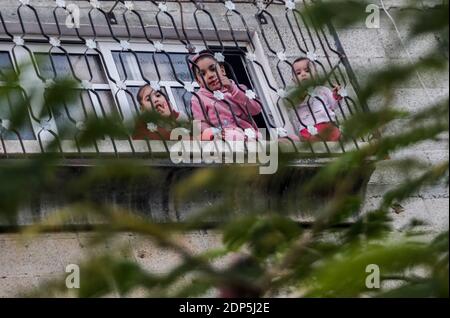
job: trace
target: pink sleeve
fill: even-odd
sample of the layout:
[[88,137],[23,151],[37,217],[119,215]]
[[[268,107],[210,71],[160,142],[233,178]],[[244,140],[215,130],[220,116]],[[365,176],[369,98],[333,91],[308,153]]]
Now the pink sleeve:
[[246,90],[248,88],[244,85],[240,85],[241,90],[237,86],[233,81],[232,83],[232,88],[230,93],[231,93],[232,98],[235,103],[244,107],[247,107],[251,115],[256,115],[260,113],[261,111],[261,105],[254,99],[249,99],[247,96],[241,89]]
[[199,95],[196,96],[194,95],[191,100],[191,106],[193,117],[194,120],[198,120],[201,121],[201,125],[200,130],[203,131],[208,128],[212,127],[207,121],[204,115],[202,108],[202,103],[204,108],[206,114],[207,112],[207,108],[204,102],[200,103],[199,98],[201,99],[201,96]]

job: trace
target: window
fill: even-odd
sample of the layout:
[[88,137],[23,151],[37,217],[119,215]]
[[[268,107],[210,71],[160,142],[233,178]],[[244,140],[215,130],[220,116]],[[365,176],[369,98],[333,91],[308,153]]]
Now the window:
[[5,75],[7,71],[11,71],[12,69],[12,62],[9,56],[9,53],[3,51],[2,53],[0,50],[0,71],[2,75]]
[[161,87],[175,109],[191,118],[190,104],[191,94],[185,90],[182,82],[193,82],[187,62],[185,53],[179,53],[171,52],[166,54],[162,53],[140,51],[132,53],[113,50],[111,52],[114,63],[114,67],[113,74],[117,72],[117,79],[126,84],[128,93],[126,92],[127,102],[123,103],[122,107],[129,109],[131,113],[136,112],[138,108],[135,104],[137,93],[140,87],[148,82],[157,82]]
[[[155,52],[155,49],[147,44],[131,43],[132,52],[122,51],[118,43],[102,42],[100,47],[112,78],[117,82],[123,83],[127,88],[121,90],[115,83],[110,82],[114,96],[116,96],[120,109],[127,119],[132,118],[139,110],[136,99],[137,90],[148,81],[158,83],[165,93],[174,109],[192,119],[191,104],[192,95],[184,89],[185,84],[195,82],[190,70],[187,59],[188,55],[184,46],[173,44],[166,44],[164,48],[165,52]],[[235,75],[237,81],[256,91],[258,96],[263,101],[264,111],[260,118],[254,118],[260,127],[277,127],[274,114],[279,111],[271,106],[272,96],[267,96],[267,85],[259,80],[263,78],[258,70],[245,61],[244,53],[250,48],[242,42],[242,47],[239,51],[234,47],[225,47],[224,54],[227,64],[233,68],[233,72],[227,67],[227,72]],[[198,43],[197,52],[205,48]],[[219,51],[218,47],[210,46],[210,50]],[[262,55],[262,49],[258,54]],[[278,124],[283,121],[278,120]]]
[[143,81],[143,76],[152,81],[157,81],[174,82],[178,80],[187,82],[192,80],[186,59],[186,54],[178,53],[166,53],[168,54],[153,52],[135,52],[135,54],[128,52],[112,51],[113,58],[118,71],[120,80],[128,80]]
[[[25,120],[18,129],[9,129],[10,125],[10,119],[14,116],[15,112],[19,110],[18,105],[26,112],[26,102],[21,90],[17,88],[9,88],[5,86],[5,83],[2,83],[0,77],[0,138],[3,140],[18,140],[21,138],[24,140],[34,140],[35,136],[29,118],[25,118]],[[0,76],[6,80],[8,73],[14,70],[12,62],[8,52],[0,51]]]
[[[58,48],[52,48],[49,52],[49,45],[27,43],[29,51],[16,46],[13,51],[11,45],[2,44],[0,59],[1,70],[13,69],[13,60],[20,64],[35,61],[36,69],[30,68],[21,77],[24,96],[36,96],[36,90],[40,91],[43,98],[30,98],[30,121],[16,133],[3,129],[2,138],[9,140],[33,140],[46,143],[60,137],[63,150],[74,151],[68,142],[74,140],[79,132],[79,128],[91,116],[101,117],[105,115],[117,114],[125,121],[132,121],[140,111],[136,98],[139,88],[147,82],[157,83],[168,98],[174,110],[182,113],[188,118],[192,119],[191,102],[192,94],[184,88],[186,84],[194,84],[194,90],[199,88],[192,75],[188,63],[188,55],[185,47],[178,44],[165,44],[164,52],[157,52],[149,44],[130,43],[132,51],[123,51],[118,42],[98,41],[99,54],[87,49],[85,45],[64,45],[64,51]],[[276,127],[273,114],[276,109],[272,109],[263,83],[258,78],[258,71],[246,62],[244,54],[249,48],[243,43],[241,49],[227,47],[223,51],[225,57],[227,73],[238,82],[255,91],[264,105],[264,113],[255,120],[260,128]],[[46,85],[53,80],[57,80],[67,78],[80,82],[80,86],[74,93],[76,98],[71,101],[63,99],[64,103],[51,111],[40,108],[46,95]],[[8,105],[13,105],[21,95],[18,91],[12,96],[1,96],[9,100]],[[11,118],[11,109],[1,107],[0,118]],[[113,149],[120,152],[122,148],[113,147],[114,140],[101,149],[109,153]],[[39,151],[36,143],[31,149]],[[89,82],[89,90],[82,85]],[[36,114],[44,114],[39,121]],[[199,42],[197,52],[203,49]],[[219,51],[217,47],[211,46],[211,50]],[[126,147],[124,151],[130,151],[130,147]],[[105,136],[105,141],[110,139]]]
[[[146,52],[137,47],[135,52],[124,52],[116,50],[114,44],[107,44],[113,47],[110,50],[115,68],[112,72],[114,75],[117,71],[117,78],[127,86],[126,98],[127,104],[123,103],[122,107],[126,108],[132,113],[136,111],[135,99],[138,89],[147,82],[157,82],[164,90],[175,110],[179,112],[184,113],[187,117],[192,119],[192,114],[190,105],[192,94],[184,89],[184,84],[194,82],[187,60],[188,56],[184,47],[175,45],[166,47],[167,53],[150,52]],[[242,51],[246,50],[245,46],[240,52],[234,48],[225,48],[224,54],[226,63],[225,67],[228,74],[233,74],[234,79],[239,83],[245,85],[249,88],[257,90],[258,95],[262,95],[263,91],[260,85],[255,85],[256,77],[252,78],[254,71],[247,68]],[[266,128],[265,118],[256,118],[259,127]],[[273,120],[272,112],[268,110],[269,120]],[[220,50],[216,47],[210,47],[211,50],[219,52]],[[197,51],[202,50],[199,47]],[[266,109],[270,108],[266,105]]]
[[26,102],[24,98],[21,90],[17,89],[6,89],[6,87],[0,87],[0,119],[1,123],[0,130],[0,138],[7,140],[17,140],[21,139],[26,140],[36,140],[29,118],[26,117],[24,122],[16,129],[9,129],[10,125],[10,120],[13,116],[14,112],[18,110],[18,106],[23,107],[24,111],[26,111]]
[[92,92],[84,90],[76,90],[73,93],[75,96],[74,100],[70,100],[63,99],[65,105],[61,105],[54,110],[52,116],[53,114],[58,133],[64,130],[64,135],[69,139],[73,140],[78,132],[77,124],[79,125],[92,117],[98,118],[103,116],[103,114],[113,114],[117,112],[113,107],[114,101],[110,91],[108,90],[96,90]]
[[72,79],[88,80],[95,84],[103,84],[107,83],[105,72],[103,69],[99,56],[94,54],[77,54],[69,53],[69,57],[61,53],[52,53],[51,55],[47,53],[37,52],[35,54],[41,74],[44,78],[49,79],[54,78],[61,79],[64,77],[68,77]]
[[[34,53],[41,76],[47,80],[68,78],[73,80],[90,81],[93,85],[91,90],[83,90],[79,89],[71,92],[75,95],[74,100],[70,100],[63,95],[63,105],[54,108],[51,114],[47,112],[46,113],[49,122],[54,122],[53,128],[55,133],[67,139],[73,140],[77,132],[77,125],[84,122],[92,116],[101,117],[105,114],[113,114],[118,112],[114,106],[114,100],[109,87],[105,72],[100,59],[98,55],[88,54],[69,53],[68,55],[59,53],[51,54],[39,52]],[[60,134],[63,130],[65,134]],[[68,91],[66,95],[70,95]]]
[[[185,57],[195,47],[197,52],[205,47],[222,52],[233,69],[235,79],[253,90],[263,105],[263,112],[255,120],[259,127],[285,128],[288,134],[298,135],[298,130],[293,127],[295,116],[291,110],[295,106],[285,96],[292,83],[292,61],[299,56],[306,56],[317,62],[318,74],[327,75],[329,87],[339,84],[344,87],[340,92],[346,97],[335,108],[332,121],[338,125],[354,113],[368,110],[368,105],[356,103],[351,97],[357,96],[358,84],[332,24],[320,28],[301,12],[301,8],[308,7],[312,1],[302,1],[293,7],[293,1],[251,1],[158,1],[149,3],[114,1],[100,1],[82,6],[82,27],[78,29],[71,28],[66,24],[69,11],[64,2],[35,7],[31,4],[17,4],[17,19],[5,21],[0,15],[0,26],[3,40],[0,44],[0,69],[2,73],[15,68],[17,63],[36,62],[37,66],[21,75],[23,89],[9,96],[1,95],[1,103],[7,105],[15,98],[28,103],[29,123],[21,126],[20,135],[7,128],[7,118],[1,122],[2,136],[7,142],[1,145],[3,150],[23,139],[32,151],[42,151],[44,147],[36,148],[37,142],[45,144],[60,136],[64,149],[72,149],[66,141],[72,140],[85,120],[91,116],[103,116],[116,113],[123,121],[132,121],[140,111],[136,98],[136,92],[145,82],[158,82],[175,110],[192,118],[190,90],[184,89],[193,79]],[[47,113],[42,108],[47,82],[66,75],[79,80],[77,99],[70,103],[66,102],[57,110]],[[315,153],[315,148],[321,146],[327,156],[351,148],[345,140],[339,140],[339,144],[306,145]],[[128,148],[115,147],[114,140],[105,136],[105,146],[98,152],[123,152],[132,151],[134,141],[130,140]],[[1,117],[11,117],[11,106],[2,108]],[[359,142],[365,142],[373,136],[351,141],[357,148]],[[305,125],[308,131],[314,131],[315,123]]]

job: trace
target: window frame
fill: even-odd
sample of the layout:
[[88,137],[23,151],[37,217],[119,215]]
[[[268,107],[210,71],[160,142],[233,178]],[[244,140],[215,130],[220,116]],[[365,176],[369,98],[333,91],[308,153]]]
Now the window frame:
[[[287,129],[289,133],[295,133],[283,102],[279,107],[280,100],[278,95],[269,86],[263,74],[265,72],[267,79],[273,87],[276,83],[269,62],[257,33],[255,32],[252,38],[254,50],[249,42],[243,41],[234,42],[230,41],[223,42],[224,47],[234,47],[239,46],[249,52],[255,54],[257,60],[263,67],[256,67],[253,62],[246,61],[245,66],[251,81],[266,111],[272,114],[275,127],[283,127]],[[120,80],[119,72],[113,57],[113,52],[122,50],[119,43],[110,38],[98,38],[97,47],[101,54],[100,62],[107,83],[101,84],[92,82],[92,89],[98,91],[106,90],[110,92],[116,108],[122,111],[125,119],[133,119],[133,110],[127,98],[127,93],[122,90],[107,76],[107,71],[113,79]],[[9,147],[0,146],[0,154],[17,153],[24,154],[24,148],[20,143],[26,143],[26,153],[42,153],[46,144],[50,143],[53,138],[43,138],[41,146],[38,135],[43,128],[29,116],[36,140],[4,140]],[[97,153],[102,154],[135,152],[140,148],[145,153],[153,151],[147,142],[147,147],[140,145],[141,141],[134,140],[124,141],[131,146],[119,147],[114,143],[123,143],[112,139],[108,142],[100,141]],[[178,81],[159,81],[160,86],[166,88],[167,95],[175,110],[180,111],[180,106],[176,102],[172,88],[184,88]],[[38,53],[48,53],[51,48],[53,54],[65,54],[58,48],[52,48],[49,44],[30,41],[27,46],[33,54]],[[99,55],[82,44],[68,44],[63,46],[68,54],[80,54]],[[183,53],[188,54],[187,48],[175,40],[165,40],[164,45],[164,51],[168,53]],[[138,39],[129,43],[132,51],[150,53],[156,51],[154,47],[147,42]],[[73,140],[60,140],[62,153],[77,153],[81,155],[85,154],[84,147],[82,151],[74,149]],[[12,53],[14,43],[0,43],[0,51],[8,53],[13,67],[17,72],[17,65]],[[15,53],[18,63],[29,60],[29,52],[22,48],[15,46]],[[45,86],[33,70],[33,87],[44,90]],[[143,81],[136,81],[129,80],[125,81],[126,87],[138,87],[146,83]],[[197,52],[205,48],[204,41],[198,40],[191,43],[197,47]],[[51,118],[51,129],[57,134],[58,130],[55,119]],[[92,95],[96,95],[88,90],[94,105],[99,102]],[[208,45],[214,46],[220,44],[216,41],[208,41]],[[27,91],[26,82],[21,82],[21,86]],[[157,149],[161,148],[161,141],[157,141]],[[270,128],[268,118],[264,116],[266,123]],[[30,105],[32,110],[38,110],[36,106]],[[273,138],[274,131],[269,129],[269,132]],[[282,115],[286,119],[283,126]],[[93,105],[96,110],[101,106]],[[31,104],[38,104],[35,99]]]

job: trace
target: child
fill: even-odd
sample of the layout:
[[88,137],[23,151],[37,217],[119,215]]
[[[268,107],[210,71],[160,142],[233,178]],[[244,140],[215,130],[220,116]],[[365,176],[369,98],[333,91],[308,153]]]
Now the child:
[[211,140],[216,136],[225,140],[254,140],[262,137],[252,117],[260,113],[262,108],[259,103],[254,99],[249,98],[246,93],[247,88],[242,84],[238,87],[236,83],[227,77],[224,66],[219,64],[215,57],[207,51],[201,51],[191,59],[191,67],[201,88],[197,93],[198,97],[194,95],[191,101],[193,116],[195,120],[200,120],[201,124],[202,140]]
[[[185,120],[183,115],[173,110],[166,98],[161,92],[153,89],[150,85],[146,84],[140,88],[137,94],[137,100],[140,106],[141,111],[145,112],[145,111],[149,112],[154,111],[158,112],[161,116],[169,119],[169,124],[172,120],[173,123]],[[147,138],[151,140],[170,140],[170,128],[161,127],[151,123],[146,123],[141,120],[137,122],[133,139],[143,139]]]
[[[338,94],[339,86],[335,86],[333,91],[326,87],[322,86],[316,86],[312,88],[309,98],[307,95],[296,109],[297,114],[294,114],[294,125],[299,132],[301,140],[313,142],[318,141],[339,141],[341,134],[339,129],[334,123],[336,116],[334,111],[338,106],[338,101],[342,99]],[[300,84],[313,80],[317,72],[314,63],[306,57],[302,57],[295,60],[293,64],[293,71],[294,81]]]

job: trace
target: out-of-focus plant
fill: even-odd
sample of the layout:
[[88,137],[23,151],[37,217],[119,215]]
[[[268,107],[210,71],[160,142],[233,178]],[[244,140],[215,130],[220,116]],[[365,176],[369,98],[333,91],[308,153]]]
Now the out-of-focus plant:
[[[199,211],[187,220],[176,224],[158,223],[130,211],[125,211],[106,203],[99,202],[88,191],[99,184],[143,182],[158,178],[158,170],[143,167],[130,160],[99,161],[98,165],[70,181],[61,189],[72,202],[43,222],[26,229],[24,233],[31,234],[63,225],[74,218],[95,217],[93,246],[113,238],[122,231],[132,232],[152,239],[157,245],[180,256],[181,260],[178,266],[164,274],[153,273],[115,254],[94,255],[84,261],[81,268],[83,279],[80,289],[75,290],[76,296],[85,297],[103,296],[116,292],[124,297],[137,288],[142,288],[150,296],[199,296],[216,287],[233,296],[271,296],[280,295],[319,297],[448,296],[448,231],[430,239],[424,239],[422,226],[426,220],[414,220],[402,233],[394,232],[391,217],[391,208],[426,185],[444,181],[448,183],[448,161],[431,166],[415,158],[386,160],[391,153],[428,140],[444,140],[448,131],[448,99],[430,105],[413,114],[398,110],[392,99],[394,87],[424,71],[439,73],[448,72],[448,60],[440,45],[413,64],[391,65],[367,75],[359,96],[359,103],[368,104],[373,97],[382,97],[375,111],[356,114],[344,123],[344,142],[351,142],[349,135],[357,139],[381,131],[379,137],[360,148],[333,159],[305,182],[296,183],[293,179],[301,178],[290,164],[294,157],[280,155],[280,168],[275,176],[261,176],[255,167],[229,166],[197,169],[176,183],[177,202],[199,199],[205,190],[220,193],[215,204]],[[36,191],[50,191],[59,185],[57,175],[61,159],[57,151],[5,164],[0,162],[0,215],[3,221],[15,222],[17,211],[31,200]],[[367,179],[368,173],[382,161],[406,177],[384,195],[376,208],[359,215],[364,199],[361,195],[361,180]],[[328,23],[344,27],[363,19],[365,4],[361,1],[330,1],[310,6],[305,13],[318,25]],[[435,33],[448,43],[448,0],[432,9],[408,11],[396,18],[412,23],[408,43],[423,34]],[[202,254],[192,254],[180,242],[177,235],[205,227],[205,221],[214,223],[223,236],[224,250],[212,250]],[[88,145],[104,135],[126,138],[130,125],[113,116],[105,119],[91,118],[79,139],[82,145]],[[381,270],[382,289],[368,289],[366,285],[366,266],[377,263]],[[61,107],[61,85],[74,85],[68,81],[56,84],[47,94],[47,108]],[[212,265],[215,259],[237,252],[245,254],[244,260],[224,269]],[[62,279],[47,283],[46,294],[66,295],[67,290]],[[28,112],[25,103],[16,106],[12,121],[14,128],[23,125],[23,119]],[[316,209],[308,226],[299,224],[294,217],[304,208]],[[383,133],[384,127],[397,121],[402,125],[401,132],[394,134]],[[13,76],[2,73],[3,81],[9,82],[11,87],[19,85]],[[292,97],[303,95],[304,88],[298,88]],[[328,193],[327,200],[321,203],[319,193]],[[8,94],[8,86],[1,87],[0,95]],[[385,283],[394,282],[397,287],[387,288]],[[57,145],[51,143],[49,150],[57,150]]]

